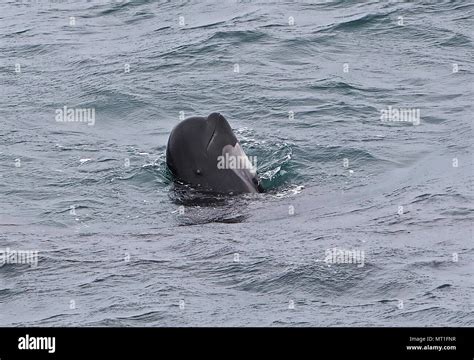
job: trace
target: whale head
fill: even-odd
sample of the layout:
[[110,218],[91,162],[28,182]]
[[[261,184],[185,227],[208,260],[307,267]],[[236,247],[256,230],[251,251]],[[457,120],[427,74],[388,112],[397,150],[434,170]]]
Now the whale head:
[[180,122],[172,131],[169,138],[166,153],[167,166],[177,181],[202,191],[220,193],[235,193],[258,192],[263,191],[259,183],[255,167],[246,155],[226,119],[220,113],[213,113],[206,117],[191,117]]

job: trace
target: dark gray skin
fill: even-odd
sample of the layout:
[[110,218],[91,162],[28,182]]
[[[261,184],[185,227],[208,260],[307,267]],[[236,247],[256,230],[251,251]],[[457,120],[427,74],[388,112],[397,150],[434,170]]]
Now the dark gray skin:
[[168,167],[177,181],[189,185],[199,191],[231,194],[263,192],[263,188],[259,184],[259,178],[248,169],[241,169],[235,170],[218,168],[218,157],[224,154],[227,148],[245,156],[244,152],[239,152],[240,146],[227,120],[220,113],[213,113],[206,117],[194,117],[188,118],[179,123],[172,131],[169,138],[166,153],[166,159]]

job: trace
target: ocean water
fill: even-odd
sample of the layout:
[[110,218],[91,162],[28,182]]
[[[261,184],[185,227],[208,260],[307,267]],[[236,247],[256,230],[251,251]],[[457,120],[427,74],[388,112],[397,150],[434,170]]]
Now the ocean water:
[[[472,149],[474,5],[459,1],[420,2],[272,1],[210,1],[3,0],[0,5],[0,256],[0,326],[474,326]],[[165,151],[169,133],[182,117],[206,115],[220,111],[229,121],[247,154],[258,158],[258,170],[267,193],[220,198],[205,204],[183,199],[175,192],[166,168]],[[58,110],[66,108],[91,110],[88,122],[58,122]],[[31,251],[29,261],[14,260],[13,251]]]

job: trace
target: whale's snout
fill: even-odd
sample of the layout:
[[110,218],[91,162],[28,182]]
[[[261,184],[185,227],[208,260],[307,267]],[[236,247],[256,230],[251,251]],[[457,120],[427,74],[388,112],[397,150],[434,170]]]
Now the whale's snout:
[[[212,113],[207,117],[206,124],[207,122],[208,131],[210,134],[206,149],[209,152],[211,148],[220,153],[221,149],[226,145],[230,145],[234,146],[238,140],[233,133],[232,129],[230,125],[223,115],[219,113]],[[212,129],[212,131],[209,130]]]

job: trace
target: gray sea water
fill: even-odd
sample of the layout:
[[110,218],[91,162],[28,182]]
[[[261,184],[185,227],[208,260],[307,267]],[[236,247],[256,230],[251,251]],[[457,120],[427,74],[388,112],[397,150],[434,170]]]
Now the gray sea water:
[[[135,0],[131,1],[1,0],[0,13],[0,326],[474,326],[472,153],[474,4],[468,2],[224,1],[216,2]],[[229,121],[247,154],[258,158],[258,170],[267,193],[229,197],[212,204],[181,202],[175,192],[164,162],[168,133],[185,116],[205,116],[220,111]],[[90,122],[58,122],[58,111],[65,108],[94,110]],[[11,254],[17,251],[33,251],[23,261]]]

